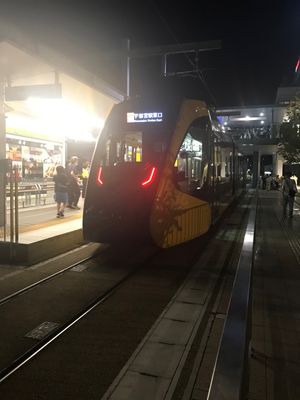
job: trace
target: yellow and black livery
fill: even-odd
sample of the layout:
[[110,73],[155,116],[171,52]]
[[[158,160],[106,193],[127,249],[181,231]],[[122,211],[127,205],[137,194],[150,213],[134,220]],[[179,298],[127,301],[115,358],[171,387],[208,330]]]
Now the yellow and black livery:
[[159,247],[166,248],[191,240],[204,234],[244,187],[244,177],[243,158],[239,153],[229,135],[224,133],[213,113],[203,101],[190,99],[161,97],[157,99],[129,99],[113,107],[103,130],[98,140],[93,157],[86,195],[83,222],[83,232],[86,240],[98,242],[109,242],[130,241],[142,239],[151,240]]

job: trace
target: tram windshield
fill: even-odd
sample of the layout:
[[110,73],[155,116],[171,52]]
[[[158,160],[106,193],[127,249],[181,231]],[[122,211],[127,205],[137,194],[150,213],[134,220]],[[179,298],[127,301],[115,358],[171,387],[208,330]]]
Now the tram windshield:
[[127,164],[135,164],[137,165],[149,163],[158,166],[164,159],[175,126],[178,113],[179,101],[174,106],[174,102],[170,104],[162,102],[143,102],[138,99],[134,99],[119,104],[114,107],[108,118],[98,143],[95,155],[97,162],[106,167],[112,167]]
[[167,146],[166,142],[159,134],[151,135],[144,131],[125,131],[113,134],[108,136],[102,146],[102,150],[101,161],[102,166],[116,166],[125,163],[144,163],[148,162],[155,163],[160,163],[165,153]]
[[152,124],[150,127],[145,124],[141,129],[134,130],[118,129],[107,127],[101,138],[97,147],[97,158],[100,162],[102,166],[117,166],[125,163],[138,164],[150,162],[152,164],[159,164],[163,161],[171,135],[171,129],[165,126],[162,130],[160,126],[154,127]]
[[143,158],[143,136],[142,132],[127,132],[123,135],[119,134],[113,136],[106,141],[106,152],[105,156],[104,165],[116,165],[122,162],[128,162],[137,163],[142,162]]

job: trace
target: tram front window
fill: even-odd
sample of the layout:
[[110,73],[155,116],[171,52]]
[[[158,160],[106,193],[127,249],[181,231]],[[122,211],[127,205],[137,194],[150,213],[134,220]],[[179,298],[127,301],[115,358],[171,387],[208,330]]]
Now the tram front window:
[[124,131],[119,134],[110,135],[103,141],[103,145],[99,146],[101,165],[111,167],[126,163],[137,164],[143,164],[150,163],[157,166],[162,162],[167,148],[166,142],[166,138],[162,135],[160,131],[154,133],[147,131]]
[[138,163],[143,161],[142,145],[143,143],[142,136],[142,132],[127,132],[122,135],[115,135],[110,138],[106,141],[106,149],[105,160],[104,165],[109,166],[114,166],[120,163]]

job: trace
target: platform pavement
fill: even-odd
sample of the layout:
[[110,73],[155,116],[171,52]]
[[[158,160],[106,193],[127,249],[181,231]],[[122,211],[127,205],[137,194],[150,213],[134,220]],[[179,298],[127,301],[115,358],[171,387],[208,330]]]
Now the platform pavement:
[[[19,235],[17,244],[16,240],[10,241],[10,229],[8,225],[6,231],[6,241],[4,241],[2,229],[0,238],[1,264],[14,264],[31,265],[70,250],[84,243],[82,235],[82,215],[84,200],[81,198],[78,204],[80,208],[79,210],[66,208],[64,218],[56,218],[56,204],[43,205],[19,210]],[[9,213],[8,215],[8,223],[9,221]]]
[[254,261],[252,297],[253,301],[252,324],[252,338],[251,343],[252,355],[250,359],[250,379],[248,400],[271,400],[275,399],[294,400],[300,400],[300,268],[300,202],[295,202],[294,209],[294,217],[290,219],[283,216],[282,201],[282,193],[277,191],[258,190],[258,208],[255,252]]

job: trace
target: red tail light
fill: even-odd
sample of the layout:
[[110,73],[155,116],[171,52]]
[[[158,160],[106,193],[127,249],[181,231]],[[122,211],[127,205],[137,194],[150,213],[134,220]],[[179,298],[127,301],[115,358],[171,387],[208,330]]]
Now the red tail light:
[[148,176],[141,184],[143,187],[149,186],[154,180],[157,170],[157,168],[156,167],[152,167],[152,168],[149,175]]
[[102,176],[102,167],[100,167],[98,173],[97,178],[97,182],[101,185],[103,185]]

